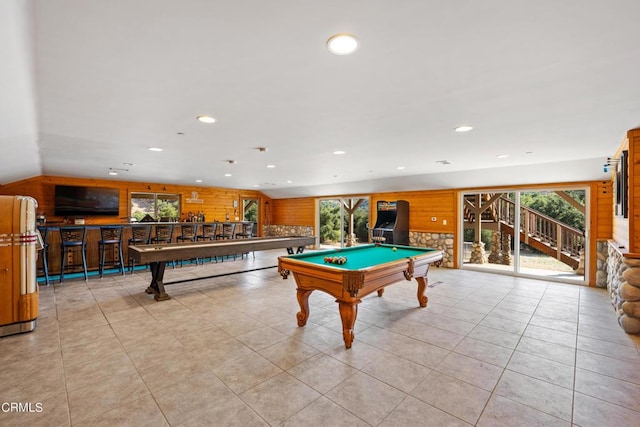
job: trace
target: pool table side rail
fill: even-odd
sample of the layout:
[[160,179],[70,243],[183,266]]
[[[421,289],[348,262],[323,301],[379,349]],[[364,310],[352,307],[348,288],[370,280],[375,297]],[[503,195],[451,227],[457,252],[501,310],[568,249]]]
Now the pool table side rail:
[[286,248],[295,248],[315,245],[316,237],[292,236],[290,237],[267,237],[246,239],[183,243],[176,243],[160,245],[135,245],[129,246],[128,256],[132,258],[138,263],[146,263],[168,261],[176,259],[185,259],[201,257],[230,255],[245,252]]
[[319,281],[335,283],[336,287],[330,293],[339,299],[343,291],[354,296],[364,289],[363,295],[381,287],[388,285],[391,281],[411,280],[415,274],[422,275],[426,274],[430,265],[442,260],[443,252],[438,250],[428,252],[423,255],[392,261],[361,269],[351,270],[328,264],[318,264],[305,261],[294,256],[283,256],[278,259],[278,271],[284,279],[292,272],[298,284],[306,288],[315,288],[314,282]]

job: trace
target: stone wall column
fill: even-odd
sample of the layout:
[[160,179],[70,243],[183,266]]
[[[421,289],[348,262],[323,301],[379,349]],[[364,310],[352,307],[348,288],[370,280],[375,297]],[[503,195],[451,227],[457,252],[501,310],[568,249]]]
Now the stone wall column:
[[505,265],[511,265],[512,261],[511,254],[511,237],[508,233],[503,233],[502,236],[502,264]]
[[472,245],[472,250],[469,263],[476,264],[483,264],[487,263],[487,258],[485,253],[484,242],[474,242]]
[[[500,233],[497,231],[492,231],[491,238],[490,252],[488,256],[488,263],[498,264],[502,263],[502,255],[500,249],[501,244],[500,243]],[[473,254],[472,257],[473,259]]]
[[627,333],[634,334],[640,333],[640,259],[623,258],[622,262],[624,266],[622,274],[623,281],[620,286],[619,291],[620,298],[622,302],[620,306],[622,313],[618,320],[620,325]]

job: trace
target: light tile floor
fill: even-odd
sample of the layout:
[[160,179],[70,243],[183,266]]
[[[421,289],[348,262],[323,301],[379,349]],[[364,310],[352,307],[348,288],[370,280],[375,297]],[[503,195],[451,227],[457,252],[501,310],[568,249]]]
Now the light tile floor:
[[[330,296],[316,291],[311,297],[311,314],[307,327],[299,328],[294,317],[298,309],[293,278],[283,281],[274,268],[177,284],[166,288],[173,299],[159,303],[143,292],[151,276],[147,270],[123,277],[116,275],[41,288],[39,324],[34,332],[0,339],[0,426],[205,426],[214,425],[355,426],[466,425],[489,426],[569,425],[592,426],[640,426],[640,338],[625,334],[617,323],[605,290],[476,272],[433,268],[430,274],[429,307],[418,308],[415,281],[390,285],[382,298],[371,295],[360,304],[353,348],[344,349],[337,306]],[[278,251],[266,251],[244,260],[166,270],[167,282],[277,264]],[[32,412],[8,413],[6,402],[32,403]]]

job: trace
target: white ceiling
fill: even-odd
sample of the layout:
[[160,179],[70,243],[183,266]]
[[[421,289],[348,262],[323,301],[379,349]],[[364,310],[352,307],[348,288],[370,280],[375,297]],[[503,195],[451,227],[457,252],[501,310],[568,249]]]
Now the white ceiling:
[[[640,126],[640,0],[449,0],[337,0],[313,1],[291,0],[111,0],[3,0],[0,4],[0,144],[0,184],[42,174],[260,190],[272,197],[286,197],[606,179],[602,166],[607,157],[614,154],[627,130]],[[362,45],[353,56],[335,56],[325,49],[327,37],[340,32],[354,33]],[[214,116],[218,122],[208,125],[195,120],[200,113]],[[452,130],[463,123],[475,126],[473,131],[461,134]],[[108,176],[109,168],[122,169],[117,177]],[[149,152],[148,147],[163,147],[162,153]],[[347,151],[342,157],[331,153],[336,150]]]

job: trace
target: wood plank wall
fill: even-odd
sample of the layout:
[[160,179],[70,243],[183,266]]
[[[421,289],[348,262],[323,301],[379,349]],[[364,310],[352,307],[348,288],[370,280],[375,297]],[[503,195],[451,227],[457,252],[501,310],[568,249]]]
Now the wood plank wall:
[[629,159],[628,163],[629,167],[629,187],[628,198],[629,203],[628,228],[629,251],[635,253],[640,253],[640,129],[629,130],[627,135],[629,154]]
[[[375,224],[377,217],[377,210],[376,206],[378,201],[388,201],[405,200],[409,202],[409,229],[412,231],[442,233],[455,233],[456,229],[457,203],[457,191],[449,190],[434,190],[432,191],[421,191],[378,193],[371,195],[371,210],[370,214],[371,224]],[[431,220],[436,217],[435,221]]]
[[294,198],[292,199],[277,199],[270,201],[271,208],[267,208],[267,215],[272,212],[271,221],[269,224],[280,225],[310,226],[315,227],[316,198]]
[[[54,217],[54,188],[56,184],[65,185],[92,186],[118,188],[120,192],[120,202],[119,217],[107,216],[93,216],[85,218],[86,224],[99,224],[128,222],[130,209],[130,192],[140,192],[174,194],[181,194],[181,216],[185,216],[189,212],[204,212],[206,221],[224,221],[228,213],[231,220],[242,215],[242,199],[256,199],[260,201],[259,212],[259,231],[265,216],[265,204],[271,200],[259,191],[230,189],[213,187],[183,186],[164,184],[75,178],[48,176],[40,176],[0,186],[0,194],[11,195],[24,195],[34,197],[38,202],[38,212],[44,212],[47,217],[47,222],[63,222],[63,217]],[[186,200],[192,197],[192,192],[198,192],[198,199],[202,199],[203,203],[187,203]],[[238,208],[234,210],[233,204],[236,200],[238,204]]]

